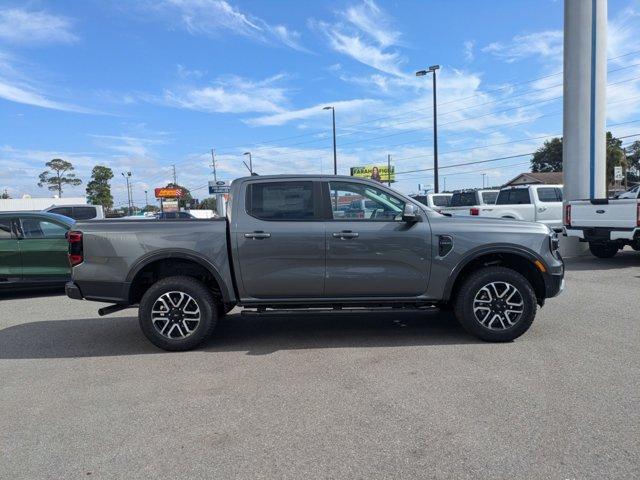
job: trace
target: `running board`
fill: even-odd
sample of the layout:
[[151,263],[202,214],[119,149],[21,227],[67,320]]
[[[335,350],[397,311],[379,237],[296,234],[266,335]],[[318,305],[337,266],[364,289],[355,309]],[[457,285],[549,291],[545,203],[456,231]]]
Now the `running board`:
[[125,305],[115,304],[109,306],[98,309],[98,314],[99,316],[103,316],[111,314],[132,307],[129,305]]
[[437,308],[437,305],[427,305],[420,307],[376,307],[372,308],[346,307],[341,307],[285,309],[258,308],[254,309],[244,309],[240,312],[242,316],[279,316],[284,315],[317,314],[338,314],[336,315],[347,314],[374,313],[391,312],[419,312]]

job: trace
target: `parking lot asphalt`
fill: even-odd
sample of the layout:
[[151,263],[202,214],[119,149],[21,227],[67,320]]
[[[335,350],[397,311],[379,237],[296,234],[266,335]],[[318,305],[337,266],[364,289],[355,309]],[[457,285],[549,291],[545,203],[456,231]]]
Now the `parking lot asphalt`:
[[627,251],[608,261],[585,257],[567,261],[567,291],[541,309],[530,331],[513,343],[488,345],[464,333],[449,313],[440,311],[352,314],[304,314],[254,317],[233,312],[220,323],[213,338],[197,352],[167,353],[157,349],[141,335],[133,309],[102,318],[95,313],[100,304],[70,300],[57,292],[0,295],[0,479],[145,478],[385,478],[524,478],[529,479],[640,478],[640,369],[638,312],[640,305],[640,254]]

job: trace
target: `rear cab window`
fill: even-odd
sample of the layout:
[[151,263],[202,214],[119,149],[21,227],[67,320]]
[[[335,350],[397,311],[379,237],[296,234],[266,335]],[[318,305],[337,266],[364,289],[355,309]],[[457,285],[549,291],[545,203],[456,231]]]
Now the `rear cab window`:
[[91,219],[96,218],[97,214],[95,207],[74,207],[72,217],[77,220],[87,220]]
[[12,220],[9,218],[0,218],[0,240],[5,239],[9,239],[13,238],[12,233]]
[[444,207],[449,206],[451,197],[446,195],[433,195],[432,200],[434,205],[440,207]]
[[498,192],[483,192],[481,193],[482,199],[484,204],[490,205],[495,204],[498,196]]
[[473,206],[477,205],[477,199],[476,192],[459,192],[453,194],[451,201],[451,206],[454,207],[462,206],[463,207],[469,206]]
[[530,194],[528,189],[524,188],[512,188],[514,189],[501,190],[498,195],[496,202],[497,205],[508,205],[527,204],[531,204]]

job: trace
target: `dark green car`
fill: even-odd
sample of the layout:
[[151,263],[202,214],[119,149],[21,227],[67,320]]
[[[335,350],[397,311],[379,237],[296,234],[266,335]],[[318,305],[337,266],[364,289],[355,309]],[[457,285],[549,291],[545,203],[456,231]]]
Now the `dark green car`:
[[65,233],[75,224],[74,220],[60,215],[41,212],[0,212],[0,288],[16,288],[22,286],[51,285],[62,284],[70,278],[70,268],[67,256],[68,246]]

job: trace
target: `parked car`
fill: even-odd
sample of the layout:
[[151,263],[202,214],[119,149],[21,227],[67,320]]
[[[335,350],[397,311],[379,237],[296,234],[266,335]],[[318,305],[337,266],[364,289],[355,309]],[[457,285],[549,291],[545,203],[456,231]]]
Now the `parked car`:
[[64,205],[58,206],[54,205],[42,211],[52,213],[62,215],[75,220],[105,219],[103,207],[99,205],[77,204],[79,205]]
[[[73,280],[65,287],[70,298],[113,303],[99,312],[103,314],[137,305],[141,329],[151,342],[166,350],[183,350],[196,347],[211,335],[219,317],[236,305],[258,311],[296,308],[409,307],[451,306],[463,327],[485,341],[510,341],[523,334],[533,322],[538,305],[562,291],[564,270],[556,235],[542,224],[491,219],[456,218],[441,215],[377,182],[348,176],[282,176],[244,177],[233,182],[228,219],[152,222],[139,221],[81,222],[69,233],[69,249]],[[334,216],[332,200],[349,194],[359,195],[374,203],[379,214],[365,219]]]
[[4,287],[15,288],[23,286],[48,285],[61,285],[70,279],[70,266],[67,256],[68,246],[66,235],[75,222],[67,217],[51,213],[18,211],[18,212],[0,212],[0,288]]
[[584,242],[588,242],[591,253],[598,258],[609,258],[615,256],[618,251],[626,245],[630,245],[635,250],[640,250],[640,199],[595,199],[587,200],[570,201],[565,205],[564,222],[565,234],[569,237],[575,237]]
[[453,194],[449,193],[429,193],[425,195],[416,195],[411,197],[430,208],[438,212],[441,212],[443,208],[449,207],[450,205]]
[[456,216],[466,216],[470,215],[470,208],[495,204],[499,191],[499,190],[481,190],[466,190],[454,192],[449,206],[442,209],[442,213],[447,213]]
[[520,220],[544,223],[554,230],[562,231],[562,185],[519,185],[505,188],[499,192],[495,205],[489,206],[472,207],[469,212],[473,216],[479,216]]
[[181,211],[176,212],[159,212],[156,219],[162,220],[185,219],[195,219],[195,216],[187,212]]

